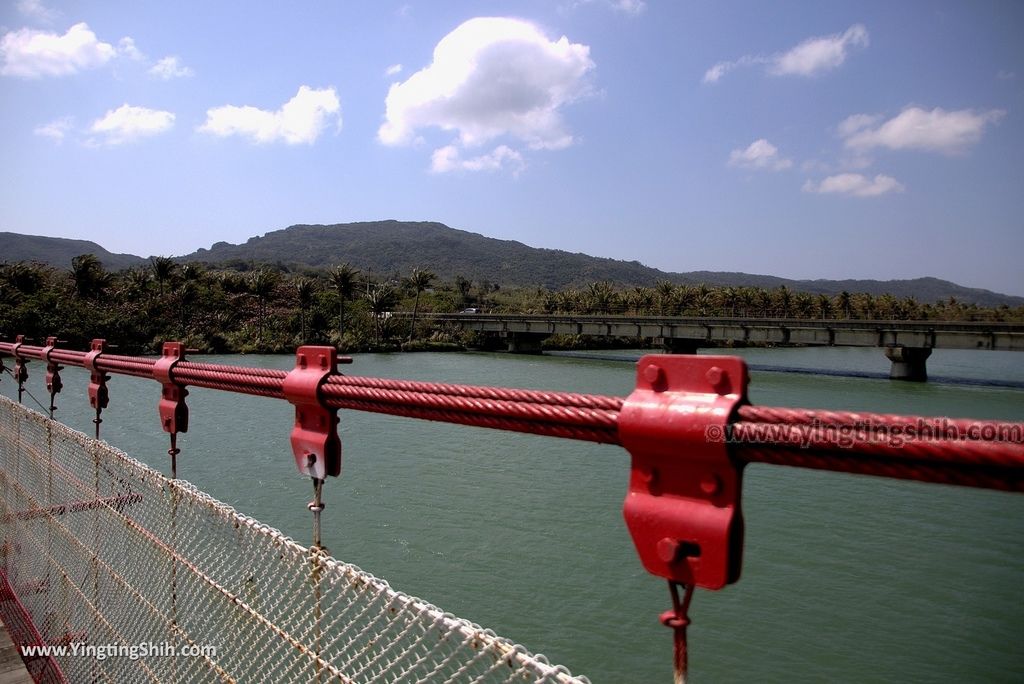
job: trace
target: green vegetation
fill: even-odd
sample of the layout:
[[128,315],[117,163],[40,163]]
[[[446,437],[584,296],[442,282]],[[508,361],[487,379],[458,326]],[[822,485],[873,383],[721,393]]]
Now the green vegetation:
[[[595,281],[582,288],[505,287],[493,282],[460,276],[441,282],[432,271],[413,267],[406,277],[375,277],[344,263],[326,269],[289,269],[279,266],[247,264],[244,270],[178,262],[164,257],[153,257],[147,265],[109,273],[93,253],[74,256],[70,271],[28,262],[0,263],[0,340],[22,333],[37,341],[56,334],[72,348],[84,348],[92,337],[103,337],[118,344],[123,353],[155,352],[164,340],[176,339],[205,352],[287,352],[304,343],[333,344],[343,351],[463,349],[481,342],[473,335],[434,321],[428,313],[453,313],[469,307],[485,312],[511,313],[612,314],[650,316],[710,316],[881,319],[1024,321],[1024,306],[981,307],[951,298],[927,304],[910,297],[841,292],[834,296],[795,291],[784,285],[772,288],[695,285],[659,281],[653,286],[621,287],[607,281]],[[548,348],[576,348],[638,343],[634,340],[598,341],[575,337],[549,339]]]
[[[381,221],[328,225],[298,225],[254,237],[239,246],[222,242],[188,255],[173,258],[175,262],[212,264],[246,273],[264,263],[293,274],[307,270],[326,271],[346,262],[352,270],[373,279],[398,281],[416,269],[429,269],[441,283],[500,283],[503,289],[541,287],[557,292],[572,288],[585,291],[594,282],[608,281],[619,291],[635,287],[657,287],[661,280],[673,285],[749,288],[772,290],[784,286],[793,291],[834,298],[842,292],[863,292],[877,297],[887,293],[900,300],[913,296],[919,303],[954,299],[984,307],[1024,305],[1024,298],[963,286],[935,278],[884,281],[868,280],[794,280],[765,275],[706,271],[671,273],[644,266],[638,262],[593,257],[585,254],[531,247],[515,241],[501,240],[451,228],[436,222]],[[89,242],[0,233],[4,261],[33,261],[67,269],[75,255],[94,253],[108,270],[150,265],[144,258],[112,254]]]

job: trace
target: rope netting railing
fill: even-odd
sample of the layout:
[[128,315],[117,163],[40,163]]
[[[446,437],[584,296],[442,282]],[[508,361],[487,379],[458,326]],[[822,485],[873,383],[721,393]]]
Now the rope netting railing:
[[[392,589],[385,581],[332,558],[319,548],[306,548],[272,528],[209,497],[188,482],[169,478],[111,447],[0,396],[0,515],[4,539],[2,565],[8,580],[38,628],[45,644],[67,646],[67,655],[55,657],[67,681],[76,682],[398,682],[586,682],[518,645],[423,601]],[[90,657],[72,657],[88,644],[98,648]]]
[[[0,356],[15,357],[14,378],[21,394],[30,359],[45,362],[51,418],[62,365],[86,367],[92,373],[89,393],[98,433],[110,373],[152,379],[164,387],[158,407],[163,430],[171,435],[171,480],[123,456],[110,457],[138,476],[127,490],[102,476],[98,458],[99,442],[82,442],[93,471],[83,472],[40,452],[38,478],[74,475],[67,483],[96,483],[88,492],[68,490],[62,500],[35,497],[19,503],[15,511],[34,511],[23,533],[69,546],[57,555],[71,555],[87,530],[33,528],[59,516],[49,511],[70,501],[93,501],[90,516],[109,515],[106,527],[140,535],[138,543],[151,554],[140,562],[169,566],[171,587],[183,576],[187,585],[149,601],[150,612],[164,616],[179,596],[209,602],[186,617],[170,611],[170,637],[199,642],[197,633],[182,631],[189,619],[222,626],[234,610],[243,624],[270,634],[283,628],[274,648],[300,654],[293,667],[346,681],[392,681],[380,670],[429,681],[472,681],[469,670],[510,680],[570,681],[572,676],[479,629],[444,616],[436,609],[391,591],[387,585],[325,556],[319,545],[320,492],[326,478],[340,473],[340,444],[336,429],[338,409],[357,410],[623,446],[633,458],[623,515],[645,570],[669,581],[674,607],[660,617],[674,631],[677,680],[686,671],[686,611],[695,585],[715,590],[738,580],[744,541],[740,499],[743,467],[752,462],[1024,492],[1024,423],[752,406],[747,399],[748,370],[739,358],[704,356],[647,356],[638,363],[636,388],[629,398],[351,376],[337,372],[337,351],[328,347],[300,347],[294,371],[191,362],[179,343],[166,343],[159,359],[108,354],[97,339],[90,353],[57,349],[53,337],[43,346],[0,342]],[[309,551],[174,480],[175,435],[188,429],[185,397],[189,386],[281,399],[294,403],[297,416],[291,439],[297,469],[314,480],[314,545]],[[218,576],[203,563],[222,563],[206,542],[241,545],[238,559],[252,559],[271,545],[291,560],[273,569],[294,592],[287,600],[270,590],[271,575],[217,567]],[[310,609],[311,576],[334,588],[335,604]],[[134,513],[161,502],[162,508],[139,530],[129,523]],[[372,587],[375,604],[355,608],[354,587]],[[55,426],[26,447],[17,446],[19,457],[52,442]],[[5,473],[5,495],[21,495],[22,479]],[[215,680],[229,666],[213,662],[205,671]],[[108,545],[105,535],[93,564],[103,563]],[[166,591],[168,575],[147,585],[155,591]],[[338,641],[343,665],[333,670]],[[416,655],[406,655],[401,644],[409,640]],[[142,491],[147,504],[129,499]],[[113,569],[104,586],[116,586]],[[252,602],[276,612],[269,617]]]

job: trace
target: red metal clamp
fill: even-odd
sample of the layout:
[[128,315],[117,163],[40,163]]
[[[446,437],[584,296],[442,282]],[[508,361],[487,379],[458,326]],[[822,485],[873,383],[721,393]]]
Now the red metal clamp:
[[57,337],[51,336],[46,338],[46,342],[41,354],[46,363],[45,384],[51,398],[51,413],[54,408],[52,404],[54,396],[62,391],[62,380],[59,374],[62,367],[51,359],[51,355],[57,343]]
[[746,402],[748,376],[745,363],[736,357],[648,355],[639,360],[636,390],[626,399],[618,420],[618,431],[623,445],[632,455],[630,482],[624,508],[625,521],[646,571],[680,584],[718,590],[739,578],[742,554],[743,522],[740,506],[742,465],[730,459],[727,444],[728,426],[737,407]]
[[[296,353],[296,366],[284,379],[283,388],[286,399],[295,406],[295,422],[290,438],[294,458],[299,472],[318,480],[324,480],[328,475],[336,477],[341,473],[341,443],[337,431],[337,410],[325,406],[320,397],[320,388],[330,375],[336,373],[339,360],[336,348],[328,346],[300,346]],[[348,363],[352,359],[341,359]]]
[[88,396],[90,405],[95,411],[96,416],[93,420],[95,427],[95,438],[99,439],[100,425],[103,421],[100,417],[102,411],[108,406],[109,394],[106,384],[111,377],[96,367],[96,360],[104,351],[105,339],[96,338],[91,341],[91,349],[84,357],[84,366],[90,373],[90,381],[88,387]]
[[174,381],[173,376],[173,369],[176,364],[184,359],[184,345],[180,342],[164,342],[162,349],[162,355],[155,363],[153,367],[153,378],[162,384],[162,397],[159,403],[159,411],[162,429],[173,436],[179,432],[184,433],[188,431],[188,408],[185,402],[188,392],[184,386]]
[[83,366],[90,372],[90,382],[88,386],[88,394],[90,406],[98,411],[107,408],[109,400],[109,395],[106,383],[111,377],[96,367],[96,359],[104,352],[105,340],[97,338],[91,341],[91,350],[85,354]]
[[25,339],[25,335],[17,335],[11,349],[11,352],[15,359],[13,375],[15,380],[18,384],[18,399],[21,404],[24,389],[24,383],[28,380],[27,361],[19,355],[19,349],[24,343]]

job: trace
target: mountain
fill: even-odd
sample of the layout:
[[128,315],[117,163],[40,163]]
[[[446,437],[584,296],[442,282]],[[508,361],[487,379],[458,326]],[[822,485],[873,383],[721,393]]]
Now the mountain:
[[832,295],[845,291],[877,295],[888,293],[898,297],[913,296],[925,303],[951,297],[983,306],[1024,305],[1024,298],[963,286],[933,277],[904,280],[796,280],[756,274],[702,271],[682,273],[666,272],[632,261],[624,261],[556,250],[531,247],[516,241],[494,239],[434,222],[379,221],[329,225],[298,225],[251,238],[241,246],[222,242],[179,259],[215,263],[233,261],[277,263],[325,268],[346,262],[359,269],[379,275],[406,275],[415,267],[432,269],[442,280],[453,280],[458,274],[473,281],[486,280],[506,286],[541,285],[550,289],[584,286],[600,279],[626,286],[653,285],[660,280],[691,284],[746,286],[772,288],[784,285],[793,290]]
[[61,268],[69,268],[74,257],[84,254],[91,253],[95,255],[106,269],[116,271],[147,263],[146,259],[133,255],[111,253],[96,243],[84,240],[25,235],[8,232],[0,232],[0,261],[12,262],[25,261],[42,263]]
[[[652,285],[661,280],[690,284],[725,285],[773,288],[783,285],[796,291],[833,295],[843,291],[916,297],[921,303],[951,298],[984,306],[1024,306],[1024,298],[968,287],[932,277],[904,280],[795,280],[766,275],[705,271],[674,273],[648,267],[636,261],[624,261],[556,250],[530,247],[520,242],[496,239],[431,222],[380,221],[329,225],[296,225],[252,238],[240,246],[223,242],[176,259],[214,264],[245,265],[256,263],[280,264],[292,268],[326,268],[346,262],[362,271],[379,277],[406,275],[415,267],[430,269],[447,282],[459,275],[473,281],[487,280],[504,286],[542,286],[555,290],[567,287],[581,287],[598,280],[607,280],[623,286]],[[110,270],[147,263],[141,256],[112,254],[93,242],[0,233],[0,261],[34,260],[66,268],[74,255],[91,252]]]

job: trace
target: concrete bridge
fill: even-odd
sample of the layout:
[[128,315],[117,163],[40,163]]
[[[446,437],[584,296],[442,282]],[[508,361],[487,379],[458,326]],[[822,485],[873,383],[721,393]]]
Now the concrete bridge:
[[605,315],[461,314],[426,314],[421,316],[483,334],[498,343],[505,344],[510,352],[539,353],[544,339],[555,334],[640,338],[646,339],[672,353],[696,353],[698,348],[734,345],[766,344],[777,346],[845,346],[882,348],[892,364],[890,378],[923,381],[927,379],[926,361],[933,349],[958,349],[1024,351],[1024,323],[806,319],[764,318],[693,318]]

